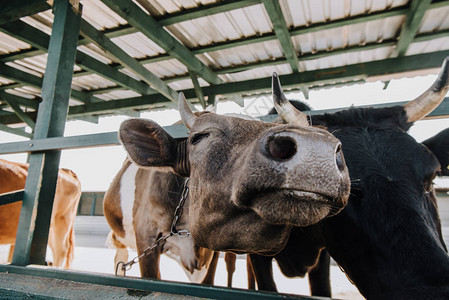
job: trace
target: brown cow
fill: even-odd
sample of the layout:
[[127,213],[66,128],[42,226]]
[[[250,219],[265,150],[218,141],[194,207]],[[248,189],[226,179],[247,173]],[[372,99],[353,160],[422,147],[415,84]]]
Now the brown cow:
[[[53,255],[53,265],[59,267],[70,268],[72,262],[74,257],[75,237],[74,228],[74,222],[81,193],[81,184],[75,173],[67,169],[60,169],[59,171],[51,220],[48,243]],[[9,256],[9,261],[11,261],[17,232],[22,202],[20,201],[0,206],[0,244],[11,244]],[[0,176],[1,180],[0,190],[0,194],[22,189],[24,189],[26,178],[28,174],[28,164],[12,162],[0,159]]]
[[[156,168],[141,168],[130,161],[126,160],[105,194],[104,203],[104,214],[112,230],[108,237],[108,244],[117,250],[114,262],[116,268],[119,261],[128,262],[128,248],[136,250],[140,256],[147,247],[154,244],[157,239],[170,233],[175,210],[180,200],[185,179],[171,172],[161,172]],[[152,253],[144,257],[139,261],[141,276],[151,278],[160,278],[159,263],[160,254],[165,254],[179,262],[191,282],[212,284],[218,256],[213,251],[196,246],[191,236],[187,237],[171,236],[161,247],[157,247]],[[176,226],[179,229],[188,229],[188,201]],[[123,275],[123,271],[119,268],[117,273]]]
[[342,155],[340,142],[325,130],[309,127],[305,116],[300,116],[294,124],[284,125],[206,113],[197,116],[191,112],[184,97],[180,93],[179,108],[183,122],[190,131],[188,139],[176,141],[157,124],[149,120],[133,119],[125,121],[121,126],[119,136],[130,157],[136,164],[146,167],[157,167],[161,170],[171,170],[182,176],[190,176],[190,189],[189,226],[196,243],[201,246],[217,251],[230,251],[236,253],[274,254],[283,248],[288,238],[292,226],[307,226],[339,212],[346,204],[350,186],[348,172]]

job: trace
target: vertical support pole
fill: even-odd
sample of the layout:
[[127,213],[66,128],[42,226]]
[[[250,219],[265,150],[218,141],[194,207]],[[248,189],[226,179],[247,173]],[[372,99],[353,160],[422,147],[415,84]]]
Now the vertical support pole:
[[206,105],[207,107],[204,97],[203,92],[200,85],[196,74],[189,70],[189,74],[191,78],[192,82],[194,86],[194,90],[201,105],[203,109],[206,109]]
[[95,191],[92,195],[92,202],[91,207],[90,216],[94,216],[95,214],[97,199],[97,194]]
[[[49,47],[47,63],[42,89],[42,96],[43,100],[39,106],[34,135],[35,139],[63,136],[68,110],[68,106],[75,59],[76,50],[79,34],[79,26],[81,18],[81,4],[71,5],[75,1],[61,0],[55,0],[53,7],[54,19]],[[15,249],[12,264],[24,266],[31,263],[44,264],[51,216],[60,160],[60,151],[45,151],[43,152],[33,152],[30,156],[30,163],[18,229]]]

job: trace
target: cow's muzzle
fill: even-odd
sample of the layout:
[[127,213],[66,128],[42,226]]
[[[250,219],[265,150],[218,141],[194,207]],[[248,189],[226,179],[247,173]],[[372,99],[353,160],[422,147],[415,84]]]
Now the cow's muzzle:
[[259,148],[262,153],[268,160],[272,160],[276,163],[287,165],[291,160],[293,164],[302,164],[304,168],[314,172],[314,168],[319,168],[326,172],[329,176],[336,176],[340,177],[346,175],[347,171],[342,151],[341,143],[327,132],[318,132],[307,130],[304,132],[293,130],[274,132],[267,135],[261,139]]

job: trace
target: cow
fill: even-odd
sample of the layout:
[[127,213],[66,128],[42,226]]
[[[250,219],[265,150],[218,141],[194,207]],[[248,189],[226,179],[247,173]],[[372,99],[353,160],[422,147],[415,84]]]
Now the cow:
[[301,114],[292,124],[277,124],[207,113],[196,116],[190,109],[184,96],[180,93],[178,106],[183,123],[190,131],[187,139],[175,140],[159,125],[149,120],[139,119],[126,120],[120,125],[119,138],[132,161],[141,167],[157,167],[160,171],[169,170],[189,178],[189,228],[197,245],[211,250],[238,253],[274,254],[283,249],[293,226],[308,226],[337,213],[346,205],[350,183],[339,140],[325,130],[308,126],[306,116]]
[[[113,180],[105,195],[103,205],[104,215],[111,229],[107,241],[111,248],[116,248],[116,254],[114,260],[114,267],[117,268],[119,262],[128,262],[128,248],[136,250],[140,256],[145,249],[154,244],[157,239],[170,233],[175,211],[181,198],[186,178],[172,172],[162,171],[156,168],[141,168],[127,159]],[[196,246],[191,236],[183,237],[175,235],[166,240],[164,244],[156,248],[148,255],[139,260],[140,271],[142,277],[160,279],[160,272],[159,265],[160,255],[164,253],[177,261],[182,267],[190,281],[196,283],[213,284],[214,274],[217,263],[218,254],[208,249]],[[188,217],[188,199],[178,221],[176,227],[180,229],[189,230]],[[124,275],[124,271],[118,267],[117,274]]]
[[[441,232],[441,225],[432,180],[439,173],[444,174],[448,167],[449,150],[447,129],[435,137],[419,143],[406,133],[416,120],[422,119],[439,105],[449,89],[449,58],[446,58],[436,81],[427,91],[405,105],[386,108],[352,108],[331,114],[310,116],[310,123],[324,127],[341,141],[351,180],[351,189],[348,205],[337,215],[327,218],[312,226],[293,229],[286,247],[274,256],[283,272],[289,276],[302,276],[315,267],[323,271],[312,275],[312,294],[330,296],[328,258],[320,253],[325,248],[335,260],[366,299],[449,299],[449,257]],[[250,255],[259,288],[270,290],[276,289],[271,272],[271,257]],[[285,100],[277,105],[287,106],[295,111]],[[286,98],[273,95],[277,100]]]
[[[73,171],[66,169],[59,170],[48,238],[48,246],[50,247],[53,257],[52,265],[57,267],[70,268],[74,257],[75,238],[74,223],[81,194],[81,184],[77,176]],[[11,244],[8,261],[12,261],[12,258],[21,209],[22,201],[16,202],[0,206],[0,244]],[[28,164],[18,163],[0,159],[0,176],[1,180],[0,189],[0,194],[14,191],[24,189],[26,180],[28,173]]]
[[[112,229],[109,240],[117,250],[115,264],[127,259],[127,247],[137,249],[139,255],[160,236],[169,233],[173,213],[182,191],[185,176],[190,175],[190,162],[183,161],[183,157],[176,158],[179,162],[157,161],[162,158],[166,160],[176,157],[157,157],[151,158],[154,162],[148,163],[148,159],[135,155],[145,154],[148,149],[153,156],[155,149],[145,148],[158,146],[161,155],[171,155],[169,148],[173,146],[187,149],[186,140],[181,141],[178,145],[162,145],[165,141],[175,143],[160,126],[152,122],[139,119],[132,119],[121,125],[119,137],[132,160],[138,165],[146,168],[139,168],[127,161],[114,180],[105,196],[104,213]],[[230,129],[234,127],[243,132],[234,135],[242,144],[248,142],[243,138],[249,134],[247,126],[252,126],[260,134],[264,134],[262,142],[272,141],[271,149],[262,155],[266,158],[273,159],[272,164],[278,168],[282,167],[293,168],[286,163],[295,159],[300,159],[302,163],[308,163],[312,157],[296,155],[298,142],[303,142],[301,135],[304,135],[304,142],[319,136],[318,147],[322,143],[329,148],[323,155],[321,163],[330,165],[325,166],[325,174],[338,177],[330,182],[331,188],[336,187],[335,191],[324,190],[322,195],[313,190],[315,186],[310,184],[313,176],[320,176],[315,168],[305,176],[307,191],[297,192],[287,184],[281,187],[285,191],[280,191],[286,201],[301,201],[308,198],[325,203],[325,207],[321,208],[317,205],[317,211],[326,210],[325,214],[336,213],[344,206],[349,184],[342,154],[339,148],[339,142],[325,131],[305,128],[304,132],[296,133],[299,126],[267,125],[257,120],[248,120],[227,116],[220,116],[210,113],[195,115],[188,108],[185,99],[181,93],[179,102],[184,123],[190,128],[197,119],[204,120],[202,125],[207,132],[196,132],[189,142],[192,146],[198,144],[210,135],[214,136],[216,148],[217,141],[226,142],[226,137],[218,135],[222,132],[231,135]],[[157,249],[139,261],[142,277],[160,278],[158,262],[160,254],[171,249],[171,254],[180,261],[191,281],[198,268],[204,267],[204,274],[214,271],[194,250],[204,249],[195,245],[192,239],[177,238],[172,240],[168,239],[167,244]],[[231,281],[235,263],[235,256],[228,252],[225,256],[228,269],[228,287]],[[181,220],[182,227],[191,228],[188,219],[192,208],[188,208]],[[278,225],[268,226],[271,230],[281,227],[286,235],[292,226],[288,223],[282,227]],[[143,142],[146,135],[149,140],[142,151],[133,145]],[[279,192],[279,188],[275,186],[266,186],[267,191],[271,193]],[[218,251],[229,250],[220,246],[207,247]],[[244,205],[241,213],[239,219],[249,213]],[[238,204],[230,203],[229,207],[234,211]],[[252,144],[261,143],[254,135]],[[194,276],[201,281],[193,281],[205,283],[201,276]],[[252,170],[254,179],[259,170]],[[267,201],[273,196],[269,196],[259,201]],[[297,218],[296,222],[311,222]],[[293,203],[288,204],[292,207],[302,205]],[[239,195],[234,201],[241,201]],[[260,148],[263,144],[252,145]],[[256,190],[245,192],[260,193]],[[208,275],[210,284],[213,277]],[[285,171],[273,170],[281,174]],[[197,147],[200,151],[208,150]],[[308,151],[313,148],[303,147]],[[212,178],[211,174],[204,178]],[[193,190],[198,186],[195,182]],[[293,173],[289,176],[299,176]],[[126,171],[132,168],[135,171]],[[243,149],[241,144],[239,151]],[[210,160],[215,161],[212,156]]]

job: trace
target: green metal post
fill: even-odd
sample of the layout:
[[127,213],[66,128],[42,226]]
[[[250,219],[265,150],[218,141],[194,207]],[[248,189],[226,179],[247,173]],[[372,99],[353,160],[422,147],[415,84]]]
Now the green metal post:
[[[67,114],[77,43],[79,35],[79,27],[81,16],[81,5],[76,7],[66,0],[55,0],[53,5],[54,19],[48,54],[47,64],[42,87],[42,101],[39,106],[34,135],[34,139],[43,139],[51,137],[59,137],[63,135]],[[30,156],[30,163],[21,212],[15,249],[12,264],[17,265],[26,265],[31,263],[44,264],[45,258],[49,228],[58,173],[60,156],[60,150],[33,152]]]
[[95,215],[95,211],[96,207],[97,197],[96,193],[93,193],[92,196],[92,202],[91,207],[90,216],[94,216]]

